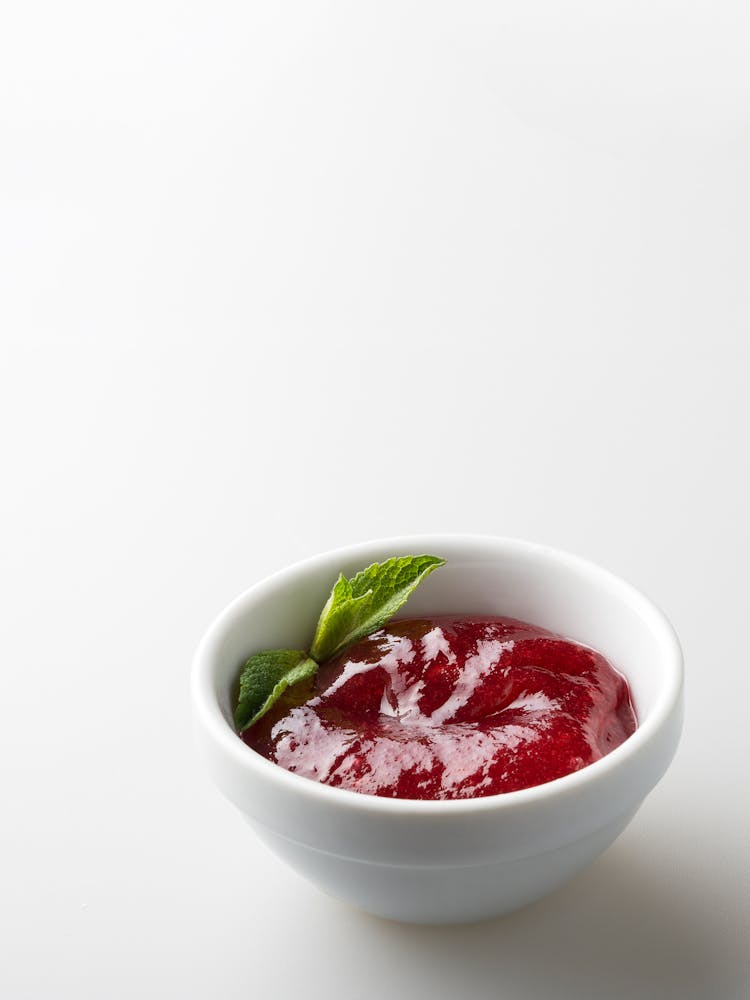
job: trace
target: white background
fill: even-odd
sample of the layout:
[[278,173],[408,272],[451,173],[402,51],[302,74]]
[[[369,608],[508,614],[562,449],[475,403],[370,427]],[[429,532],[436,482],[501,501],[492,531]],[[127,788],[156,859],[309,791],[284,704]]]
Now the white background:
[[[750,331],[750,17],[726,3],[348,2],[8,2],[0,15],[0,268],[2,487],[0,995],[9,999],[48,998],[432,997],[565,998],[746,998],[750,992],[750,822],[748,814],[748,335]],[[201,632],[226,601],[271,571],[326,548],[373,537],[445,530],[515,535],[571,549],[641,585],[670,615],[684,643],[688,672],[687,724],[676,762],[619,842],[566,890],[516,915],[474,927],[430,929],[384,923],[322,896],[270,856],[204,775],[192,745],[187,689],[190,658]]]

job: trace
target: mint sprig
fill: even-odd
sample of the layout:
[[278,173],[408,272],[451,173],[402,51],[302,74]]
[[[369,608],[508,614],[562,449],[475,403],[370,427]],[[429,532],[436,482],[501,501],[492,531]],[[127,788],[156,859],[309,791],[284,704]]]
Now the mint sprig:
[[309,657],[305,651],[281,649],[259,652],[248,659],[242,670],[238,703],[235,715],[235,722],[240,732],[250,727],[267,712],[290,686],[313,676],[319,665]]
[[340,575],[321,614],[310,651],[311,657],[319,662],[329,659],[357,640],[381,627],[403,606],[412,592],[428,574],[445,562],[433,556],[424,555],[390,559],[381,564],[373,564],[349,580]]
[[234,722],[240,734],[254,725],[278,700],[289,687],[313,676],[321,663],[341,652],[344,648],[381,627],[404,605],[413,591],[432,571],[445,564],[445,560],[429,555],[393,557],[382,563],[374,563],[350,579],[340,574],[321,613],[309,651],[282,649],[264,651],[251,656],[241,671],[239,696]]

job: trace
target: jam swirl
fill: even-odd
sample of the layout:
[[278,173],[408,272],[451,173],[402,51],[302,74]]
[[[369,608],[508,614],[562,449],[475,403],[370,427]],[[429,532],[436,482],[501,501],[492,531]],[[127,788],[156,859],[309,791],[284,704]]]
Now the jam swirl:
[[292,772],[332,786],[384,797],[431,800],[483,797],[539,785],[592,764],[622,743],[637,727],[627,680],[598,652],[533,625],[511,618],[445,616],[392,621],[323,665],[310,682],[290,689],[265,717],[242,735],[246,743],[263,756]]

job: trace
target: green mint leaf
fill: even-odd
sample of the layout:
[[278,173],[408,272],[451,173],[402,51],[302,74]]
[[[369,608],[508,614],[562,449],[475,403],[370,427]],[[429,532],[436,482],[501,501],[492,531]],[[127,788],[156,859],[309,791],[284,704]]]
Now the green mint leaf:
[[436,556],[422,555],[392,558],[380,564],[375,563],[349,579],[340,574],[323,609],[317,626],[310,653],[300,650],[279,649],[260,652],[248,658],[241,672],[239,696],[234,721],[240,734],[264,716],[289,687],[315,675],[320,662],[329,659],[350,644],[381,627],[401,608],[413,591],[430,572],[446,563]]
[[235,714],[235,723],[240,734],[254,724],[272,707],[288,687],[313,676],[318,669],[318,665],[305,651],[282,649],[259,652],[248,659],[242,669],[238,704]]
[[349,580],[340,575],[320,616],[309,655],[318,663],[329,659],[357,640],[380,628],[402,607],[414,590],[429,573],[443,565],[445,560],[429,555],[392,558],[380,564],[373,564]]

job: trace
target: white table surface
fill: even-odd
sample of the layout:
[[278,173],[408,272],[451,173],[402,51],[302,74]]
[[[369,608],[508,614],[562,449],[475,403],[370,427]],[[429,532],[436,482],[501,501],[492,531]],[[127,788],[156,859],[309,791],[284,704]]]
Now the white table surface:
[[[9,2],[0,32],[0,241],[2,596],[0,994],[5,998],[364,998],[746,998],[750,993],[750,829],[748,799],[748,372],[750,229],[750,20],[737,4],[631,3],[257,2]],[[589,556],[645,589],[671,617],[684,643],[688,673],[686,731],[674,765],[619,842],[567,889],[513,916],[471,927],[432,929],[382,923],[323,896],[275,860],[210,784],[193,749],[187,689],[190,658],[201,632],[226,601],[271,571],[317,551],[372,537],[443,529],[529,537]]]

